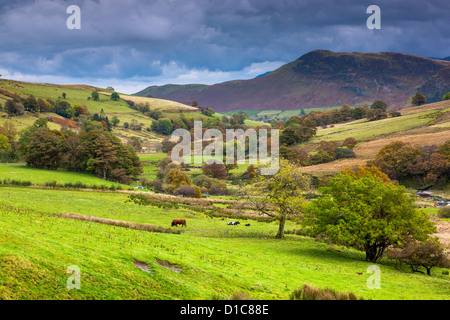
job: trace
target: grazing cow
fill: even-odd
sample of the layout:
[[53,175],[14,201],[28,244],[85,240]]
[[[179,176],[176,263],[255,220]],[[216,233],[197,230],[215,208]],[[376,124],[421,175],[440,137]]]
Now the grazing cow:
[[229,224],[227,225],[237,225],[241,223],[238,221],[231,221],[227,223]]
[[250,224],[245,224],[245,226],[250,226]]
[[171,226],[178,226],[180,224],[185,227],[186,227],[186,220],[184,219],[174,219],[171,224]]

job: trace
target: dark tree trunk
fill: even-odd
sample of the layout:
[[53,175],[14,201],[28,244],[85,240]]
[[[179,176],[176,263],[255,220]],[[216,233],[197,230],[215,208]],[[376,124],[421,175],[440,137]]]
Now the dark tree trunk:
[[371,245],[367,244],[365,246],[366,258],[364,259],[368,262],[372,262],[376,263],[382,256],[386,247],[386,245],[375,244]]
[[286,216],[284,215],[283,214],[280,218],[280,222],[278,231],[276,237],[276,238],[280,239],[284,238],[284,228],[286,220]]

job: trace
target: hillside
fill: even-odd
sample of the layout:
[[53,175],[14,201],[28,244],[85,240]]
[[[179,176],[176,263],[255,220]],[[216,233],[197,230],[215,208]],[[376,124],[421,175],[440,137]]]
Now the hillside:
[[[163,138],[152,131],[142,130],[138,131],[123,127],[125,122],[131,123],[133,121],[143,124],[143,129],[149,127],[154,120],[131,108],[125,100],[132,101],[137,104],[148,104],[150,110],[161,110],[164,116],[169,118],[178,117],[181,111],[186,114],[191,113],[197,116],[201,116],[197,108],[169,100],[145,97],[138,97],[119,93],[121,99],[117,101],[110,100],[111,91],[86,85],[59,85],[44,83],[33,83],[3,79],[0,79],[0,104],[2,105],[14,95],[24,98],[32,95],[37,99],[41,98],[45,100],[50,99],[54,101],[62,99],[70,103],[72,106],[76,104],[87,107],[88,112],[92,115],[96,113],[100,114],[101,112],[111,120],[116,115],[120,121],[118,125],[113,128],[113,133],[125,143],[130,136],[137,136],[142,142],[146,151],[153,151],[155,146]],[[62,125],[69,125],[72,129],[76,128],[76,124],[54,113],[47,112],[38,114],[25,113],[24,115],[8,118],[16,124],[19,131],[33,124],[37,117],[45,117],[53,119],[49,124],[50,128],[55,129],[60,129]],[[99,91],[99,101],[95,101],[89,98],[93,90]],[[2,125],[7,118],[6,113],[0,111],[0,125]],[[63,99],[63,93],[65,93],[65,99]]]
[[391,142],[396,141],[408,142],[422,146],[429,145],[439,145],[450,139],[450,101],[442,101],[420,106],[401,109],[401,117],[389,118],[371,122],[364,119],[354,121],[335,125],[327,128],[318,128],[317,135],[309,142],[302,144],[306,147],[310,148],[321,141],[341,141],[349,137],[353,137],[357,139],[359,143],[354,149],[357,158],[336,160],[332,162],[303,167],[304,171],[318,176],[335,174],[348,167],[353,168],[360,166],[364,166],[369,160],[373,160],[380,149]]
[[151,86],[135,94],[143,97],[149,94],[155,97],[182,102],[195,99],[203,107],[211,107],[217,111],[246,110],[292,110],[306,108],[337,106],[344,104],[359,105],[379,99],[386,101],[392,109],[408,106],[410,99],[415,92],[422,91],[429,102],[435,102],[441,99],[444,94],[450,90],[450,62],[443,60],[437,60],[409,54],[388,52],[382,53],[338,53],[322,50],[317,50],[308,53],[272,72],[254,79],[230,81],[209,86],[200,84],[182,85]]
[[[0,299],[57,300],[170,300],[228,300],[232,299],[279,300],[289,299],[291,293],[306,283],[319,288],[330,287],[340,292],[353,292],[358,298],[387,300],[436,299],[448,300],[450,279],[446,268],[434,267],[432,277],[400,269],[395,261],[384,257],[378,264],[382,270],[382,287],[373,291],[367,284],[373,262],[366,262],[362,251],[337,245],[332,245],[304,235],[297,220],[287,219],[285,229],[285,240],[275,239],[279,221],[258,215],[237,195],[206,195],[201,200],[153,192],[140,186],[141,180],[117,190],[117,184],[86,173],[30,168],[17,163],[0,165],[0,192],[6,196],[0,198]],[[313,148],[322,141],[339,141],[352,136],[360,140],[355,149],[358,157],[301,169],[320,178],[350,166],[365,165],[385,143],[399,139],[420,144],[439,144],[450,138],[450,100],[400,110],[402,116],[369,122],[363,119],[318,129],[317,135],[303,146]],[[23,95],[32,93],[38,97],[59,97],[64,91],[70,103],[85,102],[90,110],[104,111],[107,115],[118,115],[122,120],[152,121],[122,101],[110,101],[109,92],[102,90],[98,102],[86,100],[93,87],[64,87],[10,82],[8,89],[12,91],[15,84]],[[167,154],[139,155],[145,166],[142,176],[153,181],[160,171],[158,162]],[[437,209],[429,206],[426,211],[437,224],[437,233],[442,243],[449,244],[449,221],[436,217]],[[81,285],[79,289],[68,288],[69,266],[78,266],[81,271]],[[248,165],[241,165],[231,171],[231,179],[223,181],[231,188],[240,188],[240,184],[232,185],[232,178],[240,178]],[[36,119],[35,115],[27,114],[8,118],[24,127]],[[128,131],[120,125],[113,131],[117,136],[153,134],[145,131]],[[203,172],[197,167],[186,165],[185,172],[192,180]],[[171,226],[172,219],[186,219],[186,227]],[[133,196],[144,196],[148,203],[131,200]],[[28,186],[12,184],[11,180],[31,182]],[[179,112],[166,112],[167,117],[177,117]],[[184,110],[182,114],[201,114],[191,110]],[[239,225],[229,226],[228,221],[240,221]],[[74,188],[75,184],[86,184],[87,188]],[[38,116],[56,116],[51,113]],[[0,118],[0,126],[6,118]],[[50,188],[48,182],[55,182]]]

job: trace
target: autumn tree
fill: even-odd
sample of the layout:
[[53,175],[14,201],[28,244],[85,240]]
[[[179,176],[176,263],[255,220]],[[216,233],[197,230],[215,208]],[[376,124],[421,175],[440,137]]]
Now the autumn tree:
[[13,100],[7,100],[5,104],[4,108],[8,115],[13,116],[19,116],[25,114],[25,108],[23,104],[19,102],[17,102]]
[[46,169],[58,169],[61,165],[63,150],[64,135],[60,132],[56,131],[52,131],[45,127],[42,127],[31,134],[31,141],[26,151],[24,159],[27,165],[31,167]]
[[305,202],[302,193],[310,188],[310,180],[308,176],[301,172],[301,168],[285,160],[281,160],[278,172],[274,175],[270,176],[265,176],[261,175],[257,176],[256,181],[246,186],[244,190],[246,194],[248,202],[250,202],[260,214],[266,215],[279,221],[278,231],[275,237],[279,239],[284,237],[284,229],[286,220],[291,218],[298,217],[302,212],[302,207]]
[[356,139],[352,137],[350,137],[346,138],[342,143],[342,146],[346,147],[350,149],[353,149],[358,143],[357,139]]
[[442,246],[439,242],[437,238],[431,238],[424,242],[421,242],[408,239],[405,243],[402,248],[395,248],[388,251],[388,258],[395,259],[410,266],[412,272],[424,273],[420,268],[425,268],[427,276],[431,276],[431,269],[434,267],[450,267],[450,262]]
[[2,152],[11,148],[11,145],[9,144],[8,139],[5,135],[1,134],[0,135],[0,152]]
[[136,154],[135,149],[131,146],[124,146],[118,138],[111,133],[104,130],[94,129],[90,131],[82,131],[80,134],[80,147],[83,151],[85,161],[84,166],[85,170],[93,172],[94,174],[103,178],[129,184],[131,177],[137,177],[142,171],[141,163]]
[[375,100],[370,107],[371,110],[380,110],[384,112],[386,112],[388,107],[386,103],[382,100]]
[[174,187],[178,187],[184,184],[185,185],[191,185],[191,181],[189,177],[186,173],[176,169],[171,169],[168,173],[166,177],[166,179],[167,183],[174,186]]
[[377,154],[375,158],[371,163],[380,168],[384,172],[389,175],[390,179],[399,179],[408,176],[408,167],[415,163],[417,158],[421,156],[422,152],[420,146],[414,146],[409,143],[407,143],[400,141],[394,141],[381,148]]
[[426,103],[426,99],[424,95],[422,93],[418,92],[412,97],[412,104],[416,106],[420,106],[422,104]]
[[9,121],[11,120],[6,120],[3,125],[4,131],[5,136],[7,137],[9,142],[13,142],[16,141],[18,133],[18,131],[14,123],[15,122]]
[[450,145],[449,140],[440,147],[432,146],[425,146],[413,145],[400,141],[394,141],[384,147],[379,151],[374,160],[370,162],[379,168],[393,179],[415,178],[422,186],[429,184],[433,184],[439,180],[444,180],[450,176],[450,162],[444,151],[446,145]]
[[312,201],[307,207],[304,222],[305,229],[310,235],[324,237],[334,243],[351,247],[362,250],[366,253],[366,262],[378,262],[382,257],[385,251],[389,246],[398,247],[407,239],[414,239],[420,241],[426,241],[431,233],[436,232],[436,227],[429,219],[426,213],[419,211],[414,203],[414,196],[408,195],[404,187],[392,182],[376,168],[371,169],[360,172],[343,172],[331,179],[327,187],[319,188],[322,196]]
[[201,168],[204,175],[214,178],[218,179],[222,179],[222,180],[227,178],[227,172],[223,164],[221,163],[214,162],[210,163],[204,163]]

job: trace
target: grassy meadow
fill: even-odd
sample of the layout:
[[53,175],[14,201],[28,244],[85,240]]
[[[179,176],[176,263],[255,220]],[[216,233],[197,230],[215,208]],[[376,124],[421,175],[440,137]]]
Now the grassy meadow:
[[[386,260],[379,264],[381,271],[381,289],[367,289],[368,265],[360,251],[325,245],[310,238],[289,234],[282,241],[274,238],[277,227],[275,222],[260,222],[250,219],[242,220],[239,226],[228,226],[226,218],[212,217],[188,208],[174,210],[126,202],[128,194],[124,192],[100,192],[53,190],[13,187],[0,187],[0,255],[1,275],[0,298],[5,299],[226,299],[238,291],[256,299],[287,299],[292,291],[306,283],[319,287],[331,287],[339,291],[351,291],[364,299],[450,299],[450,278],[437,267],[432,277],[396,270],[393,263]],[[57,214],[70,213],[170,227],[172,218],[186,218],[187,226],[181,234],[154,233],[100,223],[70,219]],[[81,268],[81,290],[67,290],[66,283],[68,276],[66,269],[73,264]],[[295,227],[294,222],[288,222],[287,231]],[[252,224],[246,228],[243,222]]]
[[[56,181],[61,185],[68,183],[75,183],[79,182],[86,185],[93,186],[103,186],[110,187],[114,185],[117,186],[120,184],[105,180],[97,177],[90,173],[74,172],[38,169],[29,167],[16,163],[11,164],[7,163],[0,163],[0,180],[9,179],[19,181],[29,181],[33,184],[42,186],[48,183]],[[123,187],[129,187],[125,185],[120,185]]]

